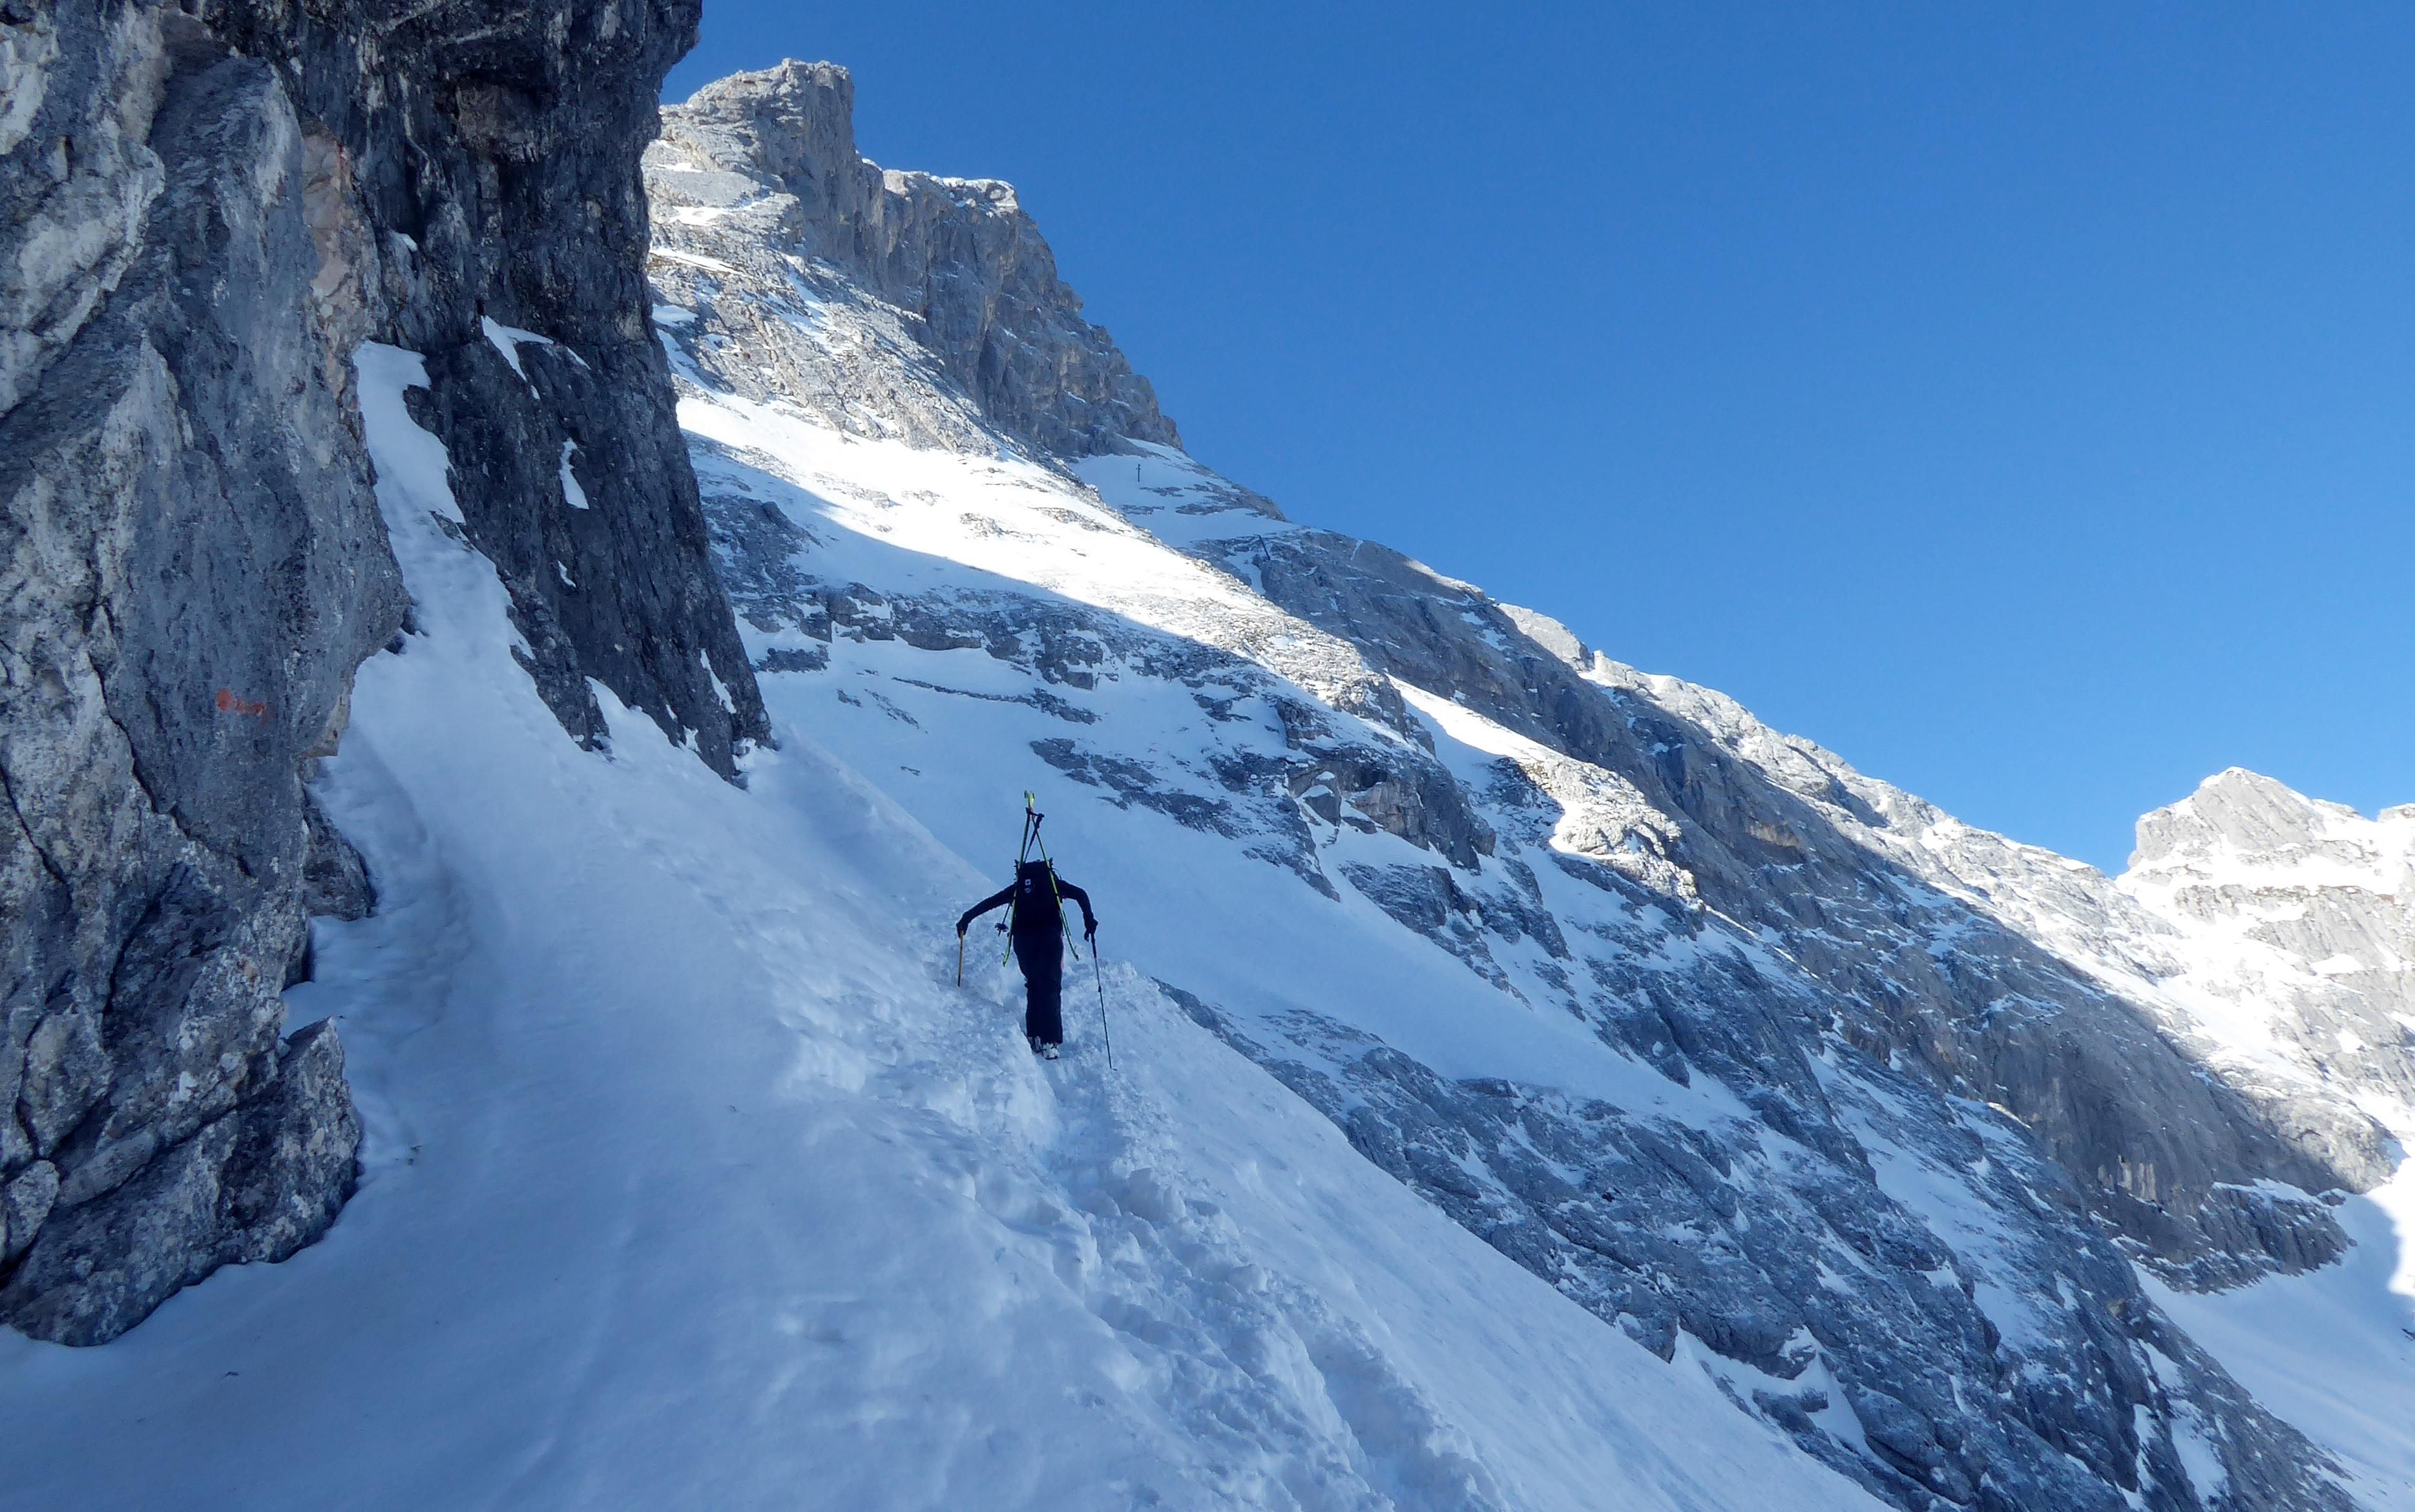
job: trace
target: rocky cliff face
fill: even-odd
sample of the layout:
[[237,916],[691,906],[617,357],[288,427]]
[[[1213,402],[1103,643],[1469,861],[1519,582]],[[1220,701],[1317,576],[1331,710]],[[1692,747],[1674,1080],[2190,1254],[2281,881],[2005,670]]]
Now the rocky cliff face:
[[[1049,769],[1121,810],[1162,816],[1347,906],[1372,906],[1522,1010],[1572,1016],[1670,1085],[1735,1106],[1694,1119],[1493,1078],[1454,1081],[1369,1032],[1313,1010],[1258,1015],[1167,982],[1167,994],[1330,1116],[1367,1157],[1568,1296],[1668,1356],[1697,1350],[1738,1405],[1901,1507],[2341,1506],[2321,1453],[2262,1410],[2143,1295],[2132,1264],[2206,1288],[2328,1262],[2346,1241],[2322,1194],[2380,1180],[2395,1158],[2385,1124],[2356,1102],[2212,1053],[2191,935],[2142,886],[1976,831],[1703,690],[1613,664],[1558,626],[1369,543],[1287,524],[1269,503],[1185,457],[1155,407],[1120,399],[1122,363],[1051,276],[1007,322],[982,326],[990,292],[1015,286],[1037,241],[1000,187],[955,195],[962,232],[912,235],[915,175],[877,174],[856,158],[842,72],[791,64],[717,83],[674,112],[646,168],[660,231],[652,270],[713,528],[758,667],[768,676],[832,680],[832,718],[911,724],[910,692],[983,700]],[[1179,550],[1181,565],[1099,576],[1135,535]],[[1199,712],[1196,728],[1132,728],[1131,708],[1155,698]],[[910,464],[815,433],[901,442],[959,461]],[[966,693],[958,659],[976,650],[998,666],[998,691]],[[1053,482],[998,465],[1011,451],[1033,453]],[[2396,1040],[2380,1050],[2379,1085],[2411,1061]]]
[[1366,647],[1374,665],[1400,681],[1437,690],[1585,770],[1612,776],[1674,827],[1659,848],[1712,909],[1770,937],[1833,998],[1839,1029],[1868,1052],[1917,1067],[1937,1087],[2009,1108],[2078,1181],[2090,1205],[2149,1261],[2198,1285],[2234,1282],[2271,1264],[2288,1268],[2330,1258],[2341,1241],[2318,1207],[2240,1213],[2238,1189],[2268,1176],[2309,1191],[2376,1185],[2391,1167],[2386,1131],[2352,1105],[2273,1105],[2264,1085],[2211,1079],[2172,1027],[2176,1014],[2160,991],[2100,971],[2097,955],[2055,951],[2051,932],[2024,930],[2025,918],[2078,915],[2147,956],[2162,936],[2092,872],[1963,828],[1913,797],[1860,775],[1831,754],[1767,728],[1720,695],[1609,663],[1547,621],[1443,580],[1379,546],[1311,531],[1212,542],[1203,548],[1304,618]]
[[[1058,278],[1050,248],[1007,184],[883,170],[858,157],[852,131],[853,82],[842,67],[794,63],[712,84],[664,114],[664,136],[647,154],[648,181],[666,229],[720,231],[744,243],[736,249],[752,270],[784,259],[799,296],[819,305],[878,302],[870,322],[896,321],[989,426],[1046,454],[1076,457],[1114,448],[1130,439],[1178,444],[1177,429],[1105,331],[1082,320],[1080,299]],[[805,381],[792,368],[763,375],[762,391],[810,403],[839,425],[931,424],[916,415],[928,401],[851,409],[846,387]],[[706,318],[740,321],[737,340],[762,334],[742,307]],[[709,280],[715,260],[688,252],[686,266]],[[753,350],[776,351],[782,343],[751,342]]]
[[662,70],[693,40],[693,5],[286,4],[278,0],[65,0],[0,8],[0,557],[7,591],[0,617],[0,762],[10,807],[0,835],[0,913],[8,921],[0,1073],[0,1316],[39,1337],[84,1344],[112,1337],[218,1264],[282,1257],[322,1232],[351,1189],[357,1130],[331,1025],[282,1038],[281,989],[308,965],[306,911],[360,912],[368,880],[308,799],[308,765],[340,739],[352,669],[409,624],[359,434],[349,356],[367,338],[426,353],[425,423],[447,442],[469,538],[509,587],[530,671],[570,733],[592,743],[603,731],[587,680],[600,681],[726,773],[764,718],[712,567],[641,284],[646,211],[636,173]]

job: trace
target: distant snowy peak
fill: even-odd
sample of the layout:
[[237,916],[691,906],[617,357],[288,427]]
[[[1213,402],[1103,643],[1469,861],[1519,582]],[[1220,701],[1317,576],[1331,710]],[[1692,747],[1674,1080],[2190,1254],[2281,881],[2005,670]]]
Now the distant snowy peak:
[[2415,1013],[2415,805],[2394,806],[2369,819],[2345,805],[2311,799],[2269,777],[2234,768],[2207,780],[2190,798],[2145,816],[2138,824],[2138,847],[2118,886],[2186,935],[2205,942],[2226,939],[2270,952],[2270,965]]
[[[656,267],[685,268],[689,284],[728,279],[786,304],[808,361],[816,342],[833,356],[855,340],[878,338],[881,314],[856,309],[866,294],[903,321],[902,335],[928,354],[988,425],[1044,455],[1073,457],[1123,450],[1132,441],[1179,445],[1178,431],[1106,331],[1081,319],[1081,299],[1058,277],[1053,252],[1008,184],[883,170],[858,155],[852,128],[853,81],[842,67],[789,61],[771,69],[734,75],[700,89],[685,105],[664,108],[662,138],[645,154],[646,187],[655,208]],[[878,427],[880,411],[834,391],[823,417],[846,428]],[[908,439],[968,448],[961,429],[941,423]],[[805,382],[804,393],[831,389],[829,382]]]
[[2267,776],[2234,768],[2210,778],[2189,798],[2142,817],[2131,867],[2119,880],[2120,889],[2180,934],[2185,970],[2176,985],[2200,1005],[2199,1029],[2232,1055],[2302,1082],[2316,1083],[2384,1122],[2403,1140],[2415,1136],[2415,805],[2399,805],[2368,819],[2347,806],[2309,798]]
[[2273,874],[2313,863],[2322,874],[2306,881],[2403,891],[2415,869],[2415,803],[2388,808],[2370,820],[2346,805],[2309,798],[2271,778],[2236,766],[2207,779],[2190,798],[2144,816],[2138,824],[2138,846],[2127,875],[2138,877],[2191,875],[2202,877],[2253,872],[2268,882]]

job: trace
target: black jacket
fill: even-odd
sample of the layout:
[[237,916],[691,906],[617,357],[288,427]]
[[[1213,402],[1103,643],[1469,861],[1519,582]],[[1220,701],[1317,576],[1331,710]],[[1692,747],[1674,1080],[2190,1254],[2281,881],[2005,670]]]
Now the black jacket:
[[959,934],[965,933],[975,919],[999,906],[1012,904],[1010,923],[1013,936],[1046,941],[1061,938],[1064,926],[1058,900],[1078,905],[1082,913],[1086,934],[1094,934],[1098,924],[1088,895],[1082,889],[1055,876],[1049,864],[1042,861],[1024,862],[1014,882],[973,906],[959,918]]

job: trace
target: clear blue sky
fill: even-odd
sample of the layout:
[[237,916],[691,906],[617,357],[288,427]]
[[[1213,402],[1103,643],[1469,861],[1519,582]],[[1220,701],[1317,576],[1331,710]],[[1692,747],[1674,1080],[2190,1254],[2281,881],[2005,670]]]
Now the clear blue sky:
[[859,145],[883,165],[1014,181],[1074,287],[1157,387],[1194,454],[1312,523],[1374,538],[1565,621],[1616,659],[1706,683],[1973,822],[2119,870],[2136,816],[2235,763],[2362,809],[2415,800],[2415,5],[1591,6],[1508,17],[1491,7],[915,4],[795,7],[778,0],[708,0],[703,39],[667,93],[787,56],[840,61],[857,77]]

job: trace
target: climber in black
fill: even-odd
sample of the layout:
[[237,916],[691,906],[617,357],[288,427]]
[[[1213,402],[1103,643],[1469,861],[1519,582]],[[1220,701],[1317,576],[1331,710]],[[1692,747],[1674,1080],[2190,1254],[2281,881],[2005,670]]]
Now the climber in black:
[[1008,923],[999,927],[1010,932],[1012,952],[1028,984],[1026,1032],[1033,1053],[1054,1059],[1064,1038],[1060,1010],[1064,945],[1063,901],[1078,905],[1083,916],[1086,941],[1095,950],[1097,921],[1086,891],[1055,875],[1051,863],[1044,860],[1021,862],[1014,882],[962,914],[956,929],[961,940],[975,919],[1001,905],[1012,905]]

